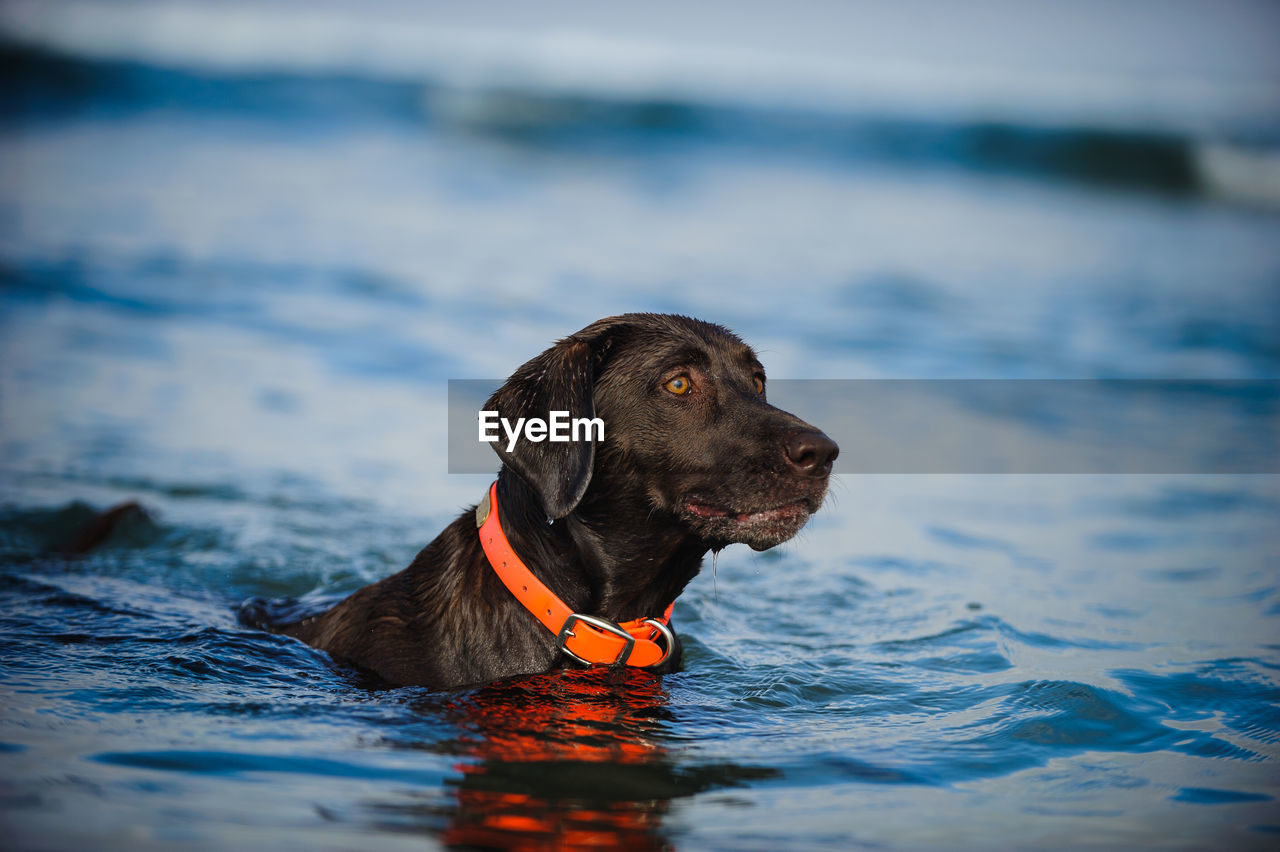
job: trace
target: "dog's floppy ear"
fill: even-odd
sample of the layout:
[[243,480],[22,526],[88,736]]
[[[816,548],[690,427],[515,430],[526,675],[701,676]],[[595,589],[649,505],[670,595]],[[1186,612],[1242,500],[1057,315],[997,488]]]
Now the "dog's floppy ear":
[[[567,411],[570,418],[594,418],[593,392],[597,357],[593,341],[580,333],[562,341],[520,367],[486,403],[486,410],[495,411],[514,428],[519,418],[549,420],[551,411]],[[590,482],[594,458],[594,443],[589,440],[554,442],[547,439],[535,443],[520,435],[509,452],[505,432],[493,446],[505,465],[516,473],[538,496],[548,519],[561,519],[578,505]]]

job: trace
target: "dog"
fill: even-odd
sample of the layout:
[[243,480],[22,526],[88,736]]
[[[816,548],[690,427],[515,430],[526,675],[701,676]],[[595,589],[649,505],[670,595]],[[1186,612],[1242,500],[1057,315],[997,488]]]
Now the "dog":
[[738,542],[763,551],[793,537],[823,502],[838,446],[820,430],[766,402],[766,374],[751,347],[719,325],[680,316],[636,313],[602,319],[560,341],[516,370],[485,406],[511,422],[563,412],[604,421],[604,440],[500,440],[493,444],[502,462],[495,482],[478,506],[459,516],[401,572],[360,589],[327,611],[292,623],[266,624],[260,606],[242,608],[242,621],[291,635],[389,683],[451,689],[584,664],[642,667],[661,674],[679,669],[682,652],[669,620],[673,602],[699,570],[705,554]]

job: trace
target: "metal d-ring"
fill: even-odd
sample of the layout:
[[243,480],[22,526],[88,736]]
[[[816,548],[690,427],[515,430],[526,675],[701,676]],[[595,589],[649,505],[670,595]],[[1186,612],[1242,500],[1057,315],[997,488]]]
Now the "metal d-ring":
[[665,650],[662,657],[657,661],[645,667],[655,667],[665,662],[670,656],[675,646],[676,641],[673,633],[665,623],[653,618],[644,619],[644,623],[649,624],[660,632],[665,639]]

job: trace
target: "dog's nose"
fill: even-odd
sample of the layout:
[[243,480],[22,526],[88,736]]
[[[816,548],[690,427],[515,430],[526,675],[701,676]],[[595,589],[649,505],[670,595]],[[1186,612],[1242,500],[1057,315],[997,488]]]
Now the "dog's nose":
[[814,431],[795,432],[787,438],[785,445],[785,453],[787,461],[794,468],[805,475],[817,475],[829,473],[831,464],[839,454],[838,445],[822,432]]

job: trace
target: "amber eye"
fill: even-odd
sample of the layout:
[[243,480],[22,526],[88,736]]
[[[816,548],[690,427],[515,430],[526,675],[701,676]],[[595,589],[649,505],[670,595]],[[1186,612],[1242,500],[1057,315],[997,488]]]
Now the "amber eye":
[[687,393],[692,389],[692,384],[688,376],[681,375],[671,379],[666,383],[665,388],[670,392],[677,395],[682,395]]
[[765,386],[763,377],[758,376],[753,377],[755,389],[757,394],[763,394]]

